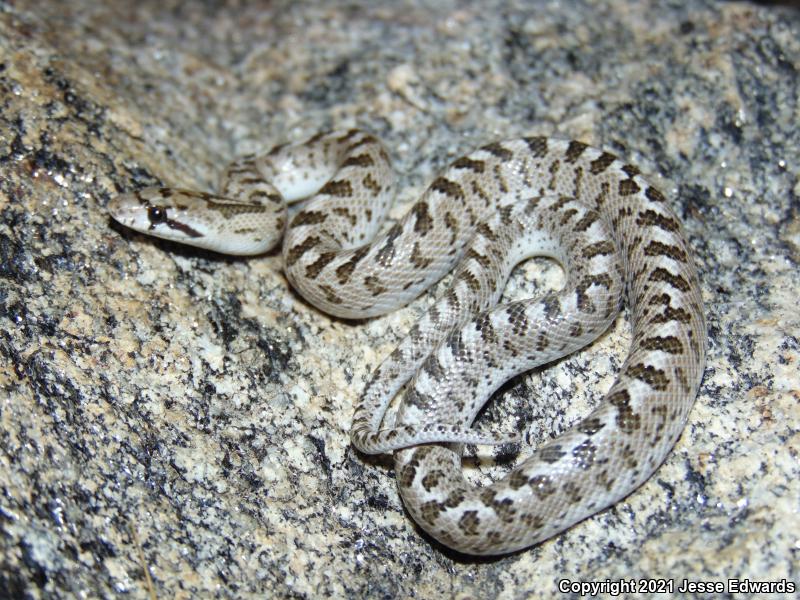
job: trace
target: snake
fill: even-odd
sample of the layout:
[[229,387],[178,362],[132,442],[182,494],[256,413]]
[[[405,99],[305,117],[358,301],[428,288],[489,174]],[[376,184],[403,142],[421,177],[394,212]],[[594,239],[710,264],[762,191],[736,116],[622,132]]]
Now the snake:
[[[114,220],[136,231],[226,254],[249,255],[263,254],[282,242],[282,265],[289,283],[313,306],[336,318],[360,320],[385,314],[410,302],[451,272],[450,284],[371,375],[355,408],[350,435],[353,447],[366,454],[393,453],[398,490],[410,516],[428,535],[458,552],[474,555],[502,555],[532,546],[618,502],[644,483],[667,457],[682,432],[702,380],[707,342],[701,287],[686,236],[665,195],[646,180],[638,168],[611,153],[580,142],[536,136],[493,142],[451,162],[432,182],[401,219],[391,220],[388,213],[394,203],[396,180],[388,152],[377,137],[360,129],[323,132],[301,143],[279,145],[265,154],[241,156],[224,170],[217,193],[155,186],[113,197],[107,207]],[[589,344],[609,328],[626,301],[633,331],[629,351],[611,387],[588,415],[536,448],[504,476],[488,485],[474,485],[465,479],[462,464],[464,445],[519,442],[521,437],[477,432],[472,422],[493,393],[512,377],[567,355]],[[499,302],[512,268],[534,255],[553,258],[565,269],[562,288],[508,303]],[[395,397],[400,407],[388,410]]]

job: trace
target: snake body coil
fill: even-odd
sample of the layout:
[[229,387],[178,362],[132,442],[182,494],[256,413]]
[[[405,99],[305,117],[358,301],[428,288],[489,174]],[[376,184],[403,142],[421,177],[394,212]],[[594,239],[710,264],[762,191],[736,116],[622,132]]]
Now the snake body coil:
[[[493,143],[455,161],[432,184],[399,222],[377,235],[394,196],[394,177],[386,151],[373,136],[358,130],[321,134],[300,145],[278,147],[263,157],[248,156],[228,167],[219,195],[167,188],[150,188],[115,198],[108,208],[114,218],[125,225],[150,234],[234,255],[266,252],[283,237],[284,270],[293,286],[311,303],[327,313],[344,318],[362,318],[383,314],[408,303],[455,267],[452,284],[373,374],[355,411],[351,433],[354,446],[367,453],[394,451],[399,489],[410,515],[430,534],[453,549],[472,554],[502,554],[537,543],[621,499],[650,477],[679,438],[699,387],[705,361],[706,335],[700,290],[691,255],[679,223],[662,194],[641,176],[638,169],[586,144],[535,137]],[[505,477],[488,487],[474,488],[461,472],[461,443],[499,443],[470,429],[473,419],[492,393],[512,376],[577,350],[604,332],[617,314],[624,289],[632,315],[633,341],[618,378],[595,410],[565,433],[543,445]],[[567,275],[563,289],[534,299],[496,306],[509,272],[519,261],[536,254],[558,259]],[[395,423],[385,423],[384,414],[391,398],[408,383]],[[312,196],[290,219],[285,203]]]

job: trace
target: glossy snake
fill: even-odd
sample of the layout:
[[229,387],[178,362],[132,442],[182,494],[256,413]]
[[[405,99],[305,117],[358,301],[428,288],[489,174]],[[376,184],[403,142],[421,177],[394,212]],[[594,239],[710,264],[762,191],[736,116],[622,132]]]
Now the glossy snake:
[[[640,176],[638,169],[586,144],[534,137],[489,144],[449,165],[400,221],[378,233],[394,197],[394,177],[386,151],[375,137],[358,130],[321,134],[300,145],[277,147],[265,156],[247,156],[228,167],[219,195],[167,188],[151,188],[116,197],[108,207],[114,219],[139,231],[225,253],[256,255],[283,240],[284,269],[290,282],[309,302],[331,315],[355,320],[383,314],[409,302],[455,267],[452,284],[373,374],[355,411],[351,432],[352,444],[367,454],[394,451],[398,485],[407,509],[420,526],[447,546],[471,554],[502,554],[537,543],[623,498],[652,475],[680,436],[699,386],[705,361],[706,335],[699,283],[680,224],[661,193]],[[618,378],[595,410],[562,435],[544,444],[500,481],[482,488],[466,483],[461,470],[461,443],[499,443],[469,428],[488,397],[510,377],[579,349],[600,335],[615,318],[624,289],[632,315],[633,341]],[[560,261],[567,275],[563,290],[532,299],[495,307],[510,271],[522,259],[538,254]],[[383,418],[390,400],[407,383],[395,422]],[[286,203],[313,196],[290,219]]]

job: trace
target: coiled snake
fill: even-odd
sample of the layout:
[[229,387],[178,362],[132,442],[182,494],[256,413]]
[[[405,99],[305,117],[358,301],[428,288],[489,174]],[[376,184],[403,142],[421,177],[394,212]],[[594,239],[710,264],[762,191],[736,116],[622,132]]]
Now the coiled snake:
[[[108,210],[117,221],[138,231],[225,253],[257,255],[283,240],[284,269],[290,282],[309,302],[331,315],[354,320],[383,314],[409,302],[455,267],[452,284],[373,374],[354,413],[351,442],[365,453],[394,452],[398,486],[408,511],[421,527],[447,546],[469,554],[502,554],[537,543],[623,498],[650,477],[669,452],[682,431],[699,386],[705,362],[706,335],[699,281],[680,225],[661,192],[645,181],[637,168],[582,143],[532,137],[493,143],[455,161],[435,180],[401,220],[377,235],[394,197],[394,177],[386,151],[376,138],[358,129],[317,135],[303,144],[277,147],[263,157],[247,156],[227,168],[219,195],[168,188],[150,188],[113,198]],[[513,376],[579,349],[600,335],[616,317],[624,288],[632,315],[633,335],[630,351],[614,384],[595,410],[562,435],[538,447],[530,457],[492,486],[476,487],[465,481],[461,469],[461,444],[505,442],[476,434],[469,426],[493,391]],[[536,298],[495,307],[513,265],[533,255],[553,256],[567,273],[564,289]],[[395,422],[384,423],[384,414],[391,398],[408,383]],[[312,197],[289,219],[287,202]]]

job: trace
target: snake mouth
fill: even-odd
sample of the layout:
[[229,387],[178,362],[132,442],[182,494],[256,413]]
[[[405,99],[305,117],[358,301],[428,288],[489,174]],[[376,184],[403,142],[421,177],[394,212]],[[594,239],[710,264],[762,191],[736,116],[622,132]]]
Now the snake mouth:
[[[190,238],[195,239],[203,237],[203,234],[186,224],[171,219],[167,219],[159,223],[168,226],[171,230],[180,232]],[[159,224],[153,223],[151,229],[155,228]]]

